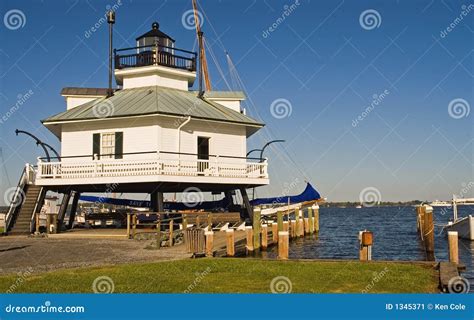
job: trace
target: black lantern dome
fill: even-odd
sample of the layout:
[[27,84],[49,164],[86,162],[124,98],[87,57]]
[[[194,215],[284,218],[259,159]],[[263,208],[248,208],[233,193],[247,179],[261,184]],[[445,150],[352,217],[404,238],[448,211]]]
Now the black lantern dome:
[[161,46],[166,47],[173,48],[175,40],[168,35],[163,32],[159,29],[159,22],[152,22],[152,29],[144,34],[136,38],[137,43],[137,47],[150,46]]

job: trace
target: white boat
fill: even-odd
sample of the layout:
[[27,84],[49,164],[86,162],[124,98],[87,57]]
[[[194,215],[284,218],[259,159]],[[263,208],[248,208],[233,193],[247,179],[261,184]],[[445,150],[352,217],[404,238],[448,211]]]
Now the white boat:
[[430,206],[435,207],[451,207],[452,205],[451,203],[447,201],[442,201],[436,200],[432,202],[431,201]]
[[474,198],[466,199],[457,199],[453,195],[452,207],[453,205],[453,222],[449,222],[445,229],[448,231],[457,231],[460,238],[466,239],[474,241],[474,216],[470,215],[462,218],[458,218],[457,205],[470,205],[474,204]]

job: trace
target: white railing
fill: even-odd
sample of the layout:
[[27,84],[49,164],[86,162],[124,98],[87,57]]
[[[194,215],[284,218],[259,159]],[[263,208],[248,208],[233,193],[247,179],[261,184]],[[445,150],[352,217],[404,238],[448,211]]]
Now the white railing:
[[38,166],[36,175],[37,179],[83,179],[105,177],[150,176],[157,175],[188,176],[199,176],[229,178],[254,178],[268,179],[267,167],[268,165],[267,159],[262,162],[248,162],[244,159],[234,159],[237,161],[222,160],[218,157],[210,160],[190,159],[173,159],[115,160],[108,159],[100,160],[80,161],[74,162],[69,159],[66,161],[48,162],[38,161]]

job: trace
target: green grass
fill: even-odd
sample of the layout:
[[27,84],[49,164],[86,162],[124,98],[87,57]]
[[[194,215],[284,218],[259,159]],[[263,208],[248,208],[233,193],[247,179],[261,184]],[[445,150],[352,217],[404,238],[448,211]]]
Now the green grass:
[[292,292],[319,293],[359,293],[365,290],[372,293],[413,293],[417,292],[426,293],[436,292],[437,283],[435,272],[431,267],[411,264],[391,263],[321,262],[281,261],[245,259],[213,258],[123,265],[95,268],[71,269],[31,275],[21,278],[16,275],[0,276],[0,291],[6,292],[16,284],[10,292],[61,293],[92,293],[92,284],[97,277],[104,276],[110,277],[114,283],[115,293],[180,293],[187,290],[191,292],[220,293],[269,293],[271,280],[278,276],[284,276],[291,280]]

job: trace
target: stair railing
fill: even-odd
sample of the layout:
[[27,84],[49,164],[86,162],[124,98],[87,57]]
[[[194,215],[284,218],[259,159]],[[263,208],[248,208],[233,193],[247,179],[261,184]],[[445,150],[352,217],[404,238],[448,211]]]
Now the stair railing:
[[25,196],[24,189],[26,185],[34,183],[35,173],[33,166],[27,163],[23,170],[17,186],[12,197],[10,202],[8,211],[5,218],[5,230],[6,232],[10,230],[13,219],[18,213]]

